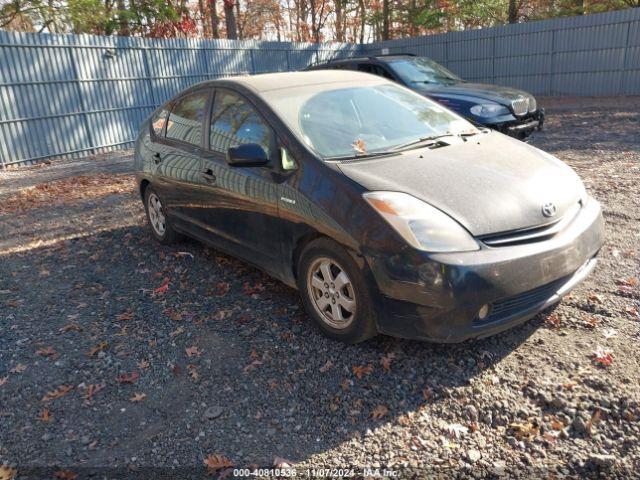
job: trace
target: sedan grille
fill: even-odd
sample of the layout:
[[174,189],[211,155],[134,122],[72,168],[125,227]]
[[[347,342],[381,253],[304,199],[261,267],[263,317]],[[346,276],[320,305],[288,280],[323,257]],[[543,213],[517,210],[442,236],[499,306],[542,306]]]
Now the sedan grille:
[[529,110],[529,98],[523,97],[525,98],[519,98],[511,102],[512,109],[515,115],[520,116],[525,115]]
[[493,303],[491,313],[485,318],[481,320],[477,319],[474,321],[475,325],[487,324],[497,321],[503,320],[513,315],[526,311],[544,303],[552,297],[563,285],[567,283],[573,274],[571,274],[542,286],[502,300]]

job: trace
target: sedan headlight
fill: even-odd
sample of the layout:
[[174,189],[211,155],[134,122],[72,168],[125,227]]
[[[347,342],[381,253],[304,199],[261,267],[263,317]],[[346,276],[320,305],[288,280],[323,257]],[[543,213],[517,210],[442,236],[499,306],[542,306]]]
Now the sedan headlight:
[[484,117],[493,117],[502,115],[509,114],[508,108],[502,105],[496,104],[478,104],[471,107],[470,110],[471,113],[477,116]]
[[420,200],[408,194],[399,192],[369,192],[362,194],[364,198],[410,245],[420,250],[432,252],[450,252],[479,250],[479,245],[462,226],[443,212]]

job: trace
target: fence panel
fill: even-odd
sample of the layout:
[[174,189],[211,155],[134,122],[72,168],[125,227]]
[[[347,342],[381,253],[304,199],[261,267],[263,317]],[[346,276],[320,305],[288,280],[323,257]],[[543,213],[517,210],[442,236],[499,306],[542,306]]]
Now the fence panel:
[[374,43],[369,45],[184,39],[152,39],[0,32],[0,166],[33,162],[51,157],[79,155],[132,145],[141,122],[156,107],[177,92],[197,82],[233,75],[299,70],[312,63],[339,57],[407,52],[430,57],[469,80],[518,87],[539,95],[640,95],[640,8],[598,14]]
[[492,83],[521,88],[540,95],[640,95],[640,7],[613,12],[503,26],[485,29],[417,37],[409,44],[405,39],[374,43],[364,46],[364,53],[371,55],[383,53],[412,53],[431,57],[470,81]]

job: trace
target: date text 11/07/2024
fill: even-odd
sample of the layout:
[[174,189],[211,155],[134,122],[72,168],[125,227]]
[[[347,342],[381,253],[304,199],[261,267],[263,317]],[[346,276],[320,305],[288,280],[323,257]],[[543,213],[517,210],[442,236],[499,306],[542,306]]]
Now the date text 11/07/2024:
[[361,469],[343,468],[299,468],[290,467],[286,468],[241,469],[233,469],[233,477],[276,477],[293,478],[297,477],[304,478],[398,478],[398,472],[394,470],[385,468],[376,468],[366,467]]

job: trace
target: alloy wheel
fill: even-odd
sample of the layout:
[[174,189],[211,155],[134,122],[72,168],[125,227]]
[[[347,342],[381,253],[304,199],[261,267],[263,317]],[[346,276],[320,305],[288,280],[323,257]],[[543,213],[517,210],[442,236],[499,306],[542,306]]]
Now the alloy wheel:
[[152,227],[155,233],[161,237],[164,236],[166,229],[166,221],[161,202],[157,195],[155,193],[151,193],[148,198],[148,207],[149,219]]
[[336,262],[330,258],[322,257],[314,261],[308,271],[307,288],[315,310],[328,325],[336,329],[345,329],[354,321],[356,310],[356,301],[353,284],[346,271]]

